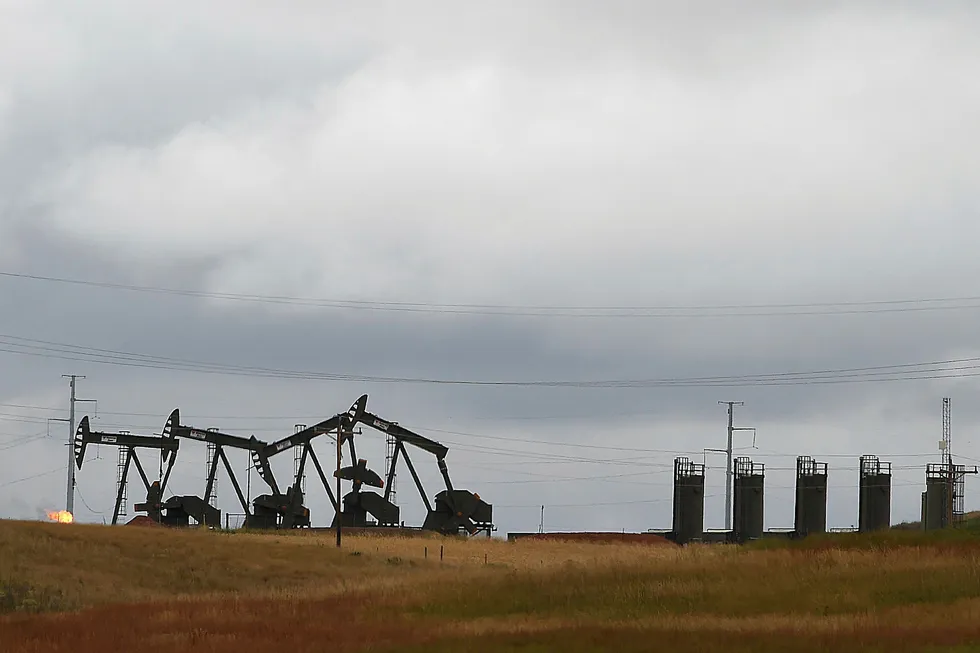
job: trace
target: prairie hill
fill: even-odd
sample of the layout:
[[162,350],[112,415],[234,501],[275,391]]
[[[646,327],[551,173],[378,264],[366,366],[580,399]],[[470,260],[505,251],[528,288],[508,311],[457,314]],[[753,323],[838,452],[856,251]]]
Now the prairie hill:
[[339,551],[330,533],[255,534],[0,521],[0,607],[0,652],[43,651],[81,653],[110,650],[235,652],[378,651],[647,651],[652,649],[751,651],[914,651],[980,647],[980,538],[966,531],[940,538],[920,533],[889,532],[873,538],[858,536],[810,538],[778,547],[695,546],[685,547],[580,542],[459,540],[455,538],[348,537]]

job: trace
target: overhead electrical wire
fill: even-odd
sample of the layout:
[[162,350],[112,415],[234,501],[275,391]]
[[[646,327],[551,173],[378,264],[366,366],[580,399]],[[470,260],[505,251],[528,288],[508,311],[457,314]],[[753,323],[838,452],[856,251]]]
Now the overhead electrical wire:
[[57,472],[64,471],[64,465],[51,469],[47,471],[34,474],[13,480],[0,483],[0,488],[6,487],[52,474]]
[[91,507],[87,502],[82,494],[80,489],[76,483],[75,489],[75,493],[76,493],[87,510],[92,514],[101,516],[107,514],[103,511],[97,511],[91,508]]
[[[572,504],[561,504],[547,503],[548,510],[555,508],[580,508],[629,505],[650,504],[664,503],[672,501],[672,497],[664,498],[644,500],[633,500],[609,502],[586,503]],[[533,508],[537,509],[541,507],[541,503],[533,504],[507,505],[495,506],[499,508],[515,509],[522,508]],[[721,494],[710,494],[703,497],[706,498],[716,498],[722,496]]]
[[129,367],[260,378],[389,384],[422,384],[503,387],[599,388],[616,389],[630,388],[731,387],[836,384],[980,377],[980,357],[972,357],[912,363],[808,371],[719,376],[589,380],[488,380],[364,375],[334,372],[293,370],[206,362],[70,344],[0,333],[0,352]]
[[[469,438],[492,440],[510,443],[537,446],[597,450],[647,455],[638,457],[634,455],[627,458],[600,458],[559,454],[547,451],[496,447],[465,442],[443,441],[457,449],[477,454],[523,459],[500,464],[591,464],[654,468],[672,468],[671,464],[655,460],[660,455],[680,455],[697,456],[703,453],[699,450],[686,450],[631,447],[545,440],[533,438],[501,436],[423,426],[416,426],[419,431],[463,436]],[[931,453],[895,453],[880,455],[895,458],[925,458],[935,455]],[[287,434],[285,430],[272,428],[236,427],[232,431],[252,432],[267,431]],[[760,449],[759,452],[767,457],[796,457],[796,454]],[[854,458],[859,454],[826,453],[814,455],[818,458]],[[104,426],[155,429],[157,425],[118,424]],[[23,404],[17,404],[22,408],[56,411],[61,409]],[[240,416],[239,419],[260,419],[272,416]],[[143,415],[148,413],[123,413],[117,412],[112,414]]]
[[[548,510],[554,508],[576,508],[638,504],[650,504],[671,502],[671,497],[643,500],[572,504],[543,503],[508,505],[500,505],[494,507],[511,509],[532,508],[538,509],[545,504]],[[861,486],[854,484],[832,484],[827,487],[839,489],[856,489]],[[922,484],[915,482],[896,482],[891,487],[912,487]],[[796,486],[775,486],[767,485],[768,489],[794,490]],[[704,495],[704,499],[723,497],[722,493]]]
[[[0,352],[118,366],[265,378],[355,382],[524,387],[609,388],[733,387],[923,380],[980,376],[980,357],[852,368],[742,375],[605,380],[486,380],[372,376],[222,364],[69,344],[0,334]],[[208,299],[287,304],[347,309],[527,316],[596,317],[683,317],[773,315],[806,315],[920,311],[980,308],[980,296],[810,303],[631,306],[551,306],[488,304],[450,304],[305,298],[299,297],[209,292],[0,272],[2,277],[96,287],[135,292],[177,295]],[[638,464],[635,460],[599,460],[581,457],[454,443],[455,447],[481,454],[518,456],[545,461],[569,463]],[[436,432],[528,444],[651,453],[695,453],[512,438],[438,429],[425,429]],[[43,418],[7,414],[6,420],[40,424]],[[1,450],[28,443],[38,436],[7,442]],[[154,414],[103,412],[107,415],[149,416]],[[6,404],[15,407],[45,410],[57,410],[37,406]],[[211,416],[206,419],[246,419],[242,416]],[[258,415],[247,419],[288,419]],[[896,454],[901,456],[920,457],[932,454]],[[643,466],[663,466],[654,462]]]
[[[537,445],[627,452],[633,454],[651,454],[646,456],[612,459],[576,458],[571,462],[622,463],[640,461],[658,455],[702,455],[702,450],[661,449],[640,447],[628,447],[505,436],[416,425],[418,431],[462,436],[473,438]],[[276,420],[294,422],[298,420],[321,420],[326,414],[298,416],[294,415],[195,415],[194,420],[217,420],[254,421]],[[258,433],[263,432],[288,434],[286,428],[258,427],[254,425],[228,427],[230,431],[246,433]],[[155,431],[161,424],[110,423],[103,424],[101,428],[141,429]],[[0,406],[63,413],[68,409],[61,407],[6,403],[0,402]],[[166,418],[162,413],[111,411],[100,411],[100,415],[151,417]],[[933,452],[920,453],[879,453],[879,457],[901,458],[905,457],[920,458],[934,456]],[[797,457],[797,453],[790,453],[752,447],[756,451],[768,457]],[[851,453],[823,453],[813,455],[817,458],[850,458],[860,455]],[[617,411],[616,416],[656,415],[656,412],[634,413],[624,413]],[[30,417],[25,423],[44,423],[52,418]],[[10,421],[18,421],[19,416],[0,412],[0,421],[7,419],[4,415],[11,415]],[[498,463],[501,464],[540,464],[536,461]],[[513,451],[508,449],[493,449],[500,452]],[[736,447],[735,452],[750,447]],[[556,460],[552,462],[560,465],[564,461]],[[517,419],[499,417],[495,419]]]
[[128,284],[4,271],[0,271],[0,277],[125,291],[253,303],[280,304],[321,308],[435,314],[462,314],[517,317],[612,318],[693,318],[716,317],[764,317],[814,315],[842,315],[980,309],[980,296],[936,297],[854,301],[791,303],[656,305],[626,305],[612,306],[590,305],[544,305],[418,302],[322,298],[242,293],[231,293]]
[[[617,479],[631,478],[667,473],[671,470],[662,470],[660,471],[649,471],[598,475],[582,477],[574,477],[543,474],[536,474],[524,471],[516,472],[523,475],[536,476],[541,478],[517,480],[503,480],[499,479],[485,480],[472,480],[471,483],[483,485],[504,484],[556,483],[563,482],[590,481],[617,482],[624,482]],[[671,483],[637,481],[633,480],[625,483],[636,485],[645,485],[663,487],[671,485]],[[484,469],[477,465],[460,464],[456,466],[477,469]],[[488,471],[499,471],[492,469]]]
[[17,448],[48,437],[46,431],[38,433],[19,437],[13,440],[7,441],[0,444],[0,452]]

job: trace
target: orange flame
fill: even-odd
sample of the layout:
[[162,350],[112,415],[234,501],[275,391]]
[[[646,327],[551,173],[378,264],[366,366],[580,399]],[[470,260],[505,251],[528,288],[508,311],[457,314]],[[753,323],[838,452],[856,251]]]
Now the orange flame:
[[72,513],[64,510],[53,512],[48,512],[48,517],[53,521],[61,523],[72,523],[74,520]]

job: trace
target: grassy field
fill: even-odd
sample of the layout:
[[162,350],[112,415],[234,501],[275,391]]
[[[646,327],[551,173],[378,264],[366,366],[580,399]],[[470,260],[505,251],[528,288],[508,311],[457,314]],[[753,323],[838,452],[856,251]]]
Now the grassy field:
[[332,534],[254,534],[0,521],[0,652],[70,651],[77,653],[114,650],[165,651],[525,651],[644,651],[671,648],[687,651],[980,651],[980,535],[966,531],[931,535],[915,532],[816,537],[797,542],[767,541],[746,547],[607,544],[349,536],[337,551]]

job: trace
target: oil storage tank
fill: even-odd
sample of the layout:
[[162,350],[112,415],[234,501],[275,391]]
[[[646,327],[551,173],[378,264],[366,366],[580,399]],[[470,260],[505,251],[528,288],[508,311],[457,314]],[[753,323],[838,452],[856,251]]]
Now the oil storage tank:
[[672,537],[677,544],[686,544],[693,541],[701,541],[703,532],[705,472],[705,465],[691,462],[687,457],[679,457],[674,460],[673,515]]
[[860,533],[886,529],[890,528],[891,481],[892,477],[891,462],[881,462],[877,456],[867,455],[860,457],[859,529]]
[[735,541],[740,543],[761,538],[763,534],[764,522],[764,465],[760,463],[755,463],[746,457],[739,457],[734,460],[734,480],[733,531],[732,536]]
[[826,532],[827,508],[828,464],[819,462],[808,456],[800,456],[797,460],[795,522],[795,535],[800,536]]
[[926,490],[923,496],[923,506],[922,525],[925,530],[936,530],[951,526],[953,521],[953,504],[955,468],[948,464],[937,464],[929,463],[926,469]]

